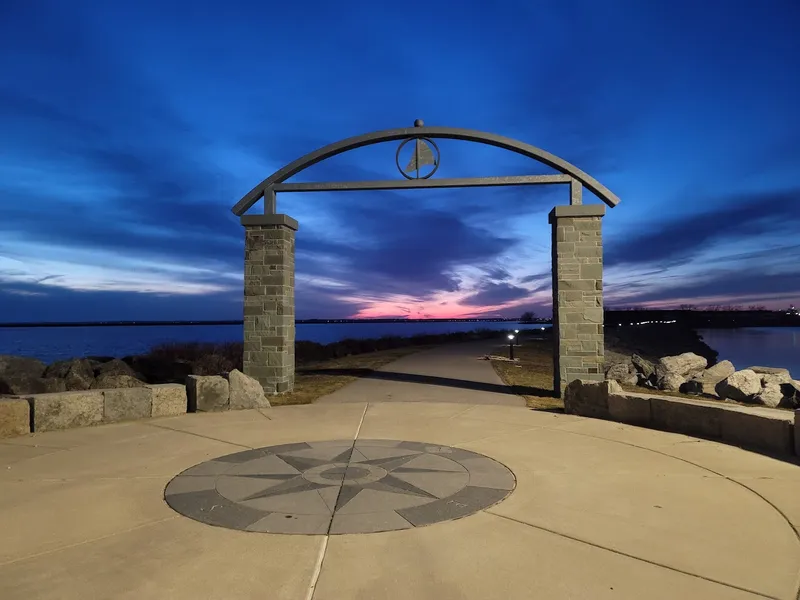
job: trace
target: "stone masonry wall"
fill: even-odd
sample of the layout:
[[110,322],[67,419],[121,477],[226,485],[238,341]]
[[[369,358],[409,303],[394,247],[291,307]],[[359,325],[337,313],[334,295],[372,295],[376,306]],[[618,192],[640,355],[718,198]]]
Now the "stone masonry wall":
[[295,334],[294,265],[296,221],[284,215],[254,215],[241,217],[245,229],[244,325],[244,343],[243,372],[257,380],[268,394],[291,392],[294,387],[295,355],[294,350]]
[[604,377],[603,281],[601,218],[604,211],[602,206],[585,205],[558,207],[549,215],[552,226],[553,279],[554,387],[561,395],[570,382],[576,379],[603,381]]

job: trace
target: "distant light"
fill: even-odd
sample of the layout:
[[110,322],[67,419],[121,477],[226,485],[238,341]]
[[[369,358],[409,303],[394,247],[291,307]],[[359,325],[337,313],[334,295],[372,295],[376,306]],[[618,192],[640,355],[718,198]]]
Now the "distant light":
[[541,330],[544,331],[545,329],[545,327],[541,327]]
[[509,334],[508,337],[509,340],[513,340],[515,336],[513,335],[515,334]]
[[518,334],[519,332],[518,328],[517,330],[516,328],[514,331],[515,334]]

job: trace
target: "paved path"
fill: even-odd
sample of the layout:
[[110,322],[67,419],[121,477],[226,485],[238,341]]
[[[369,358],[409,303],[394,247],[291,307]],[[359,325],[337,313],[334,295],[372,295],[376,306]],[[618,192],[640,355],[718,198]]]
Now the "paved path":
[[513,394],[495,372],[489,361],[478,360],[489,353],[505,355],[508,347],[492,341],[481,341],[448,345],[409,355],[387,365],[373,373],[319,400],[318,403],[361,402],[453,402],[465,404],[490,404],[524,407],[525,403],[523,399]]
[[[800,467],[717,443],[568,415],[532,411],[519,406],[441,402],[376,402],[368,401],[210,414],[198,414],[43,434],[0,442],[0,596],[3,600],[168,599],[372,600],[655,599],[797,600],[800,583]],[[348,475],[353,459],[339,470],[366,488],[379,460],[387,472],[410,458],[395,448],[434,455],[451,447],[458,462],[469,463],[468,452],[489,457],[513,471],[516,487],[504,500],[464,517],[382,533],[299,535],[260,533],[213,526],[175,512],[164,500],[164,488],[180,473],[205,461],[217,478],[262,474],[262,466],[250,472],[254,449],[287,445],[273,452],[290,460],[345,460],[316,454],[330,440],[332,447],[352,439],[368,465]],[[392,440],[390,454],[382,457],[369,440]],[[450,366],[440,372],[426,359],[424,375],[452,377]],[[404,385],[382,379],[380,391],[395,396]],[[434,387],[453,399],[446,387],[419,385],[419,393],[435,399]],[[328,464],[304,479],[321,481],[331,475]],[[197,474],[197,487],[204,487],[207,475]],[[213,493],[234,495],[218,485]],[[205,516],[221,509],[211,504]],[[477,477],[475,487],[490,485]]]

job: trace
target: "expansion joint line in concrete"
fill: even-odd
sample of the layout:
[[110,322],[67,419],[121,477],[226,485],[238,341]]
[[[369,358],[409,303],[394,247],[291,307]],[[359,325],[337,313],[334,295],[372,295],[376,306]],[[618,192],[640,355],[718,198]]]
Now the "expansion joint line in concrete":
[[685,575],[748,593],[771,600],[780,600],[779,598],[750,589],[721,581],[643,558],[612,548],[607,547],[602,545],[541,526],[528,523],[524,521],[496,513],[490,509],[483,512],[493,516],[525,526],[545,532],[602,550],[638,561]]
[[[323,565],[330,537],[330,533],[333,522],[332,518],[328,528],[328,530],[322,539],[322,541],[319,552],[305,600],[313,600]],[[355,449],[355,445],[358,439],[369,405],[367,402],[353,438],[351,448],[351,452]],[[339,497],[341,495],[342,487],[340,487],[334,507],[338,505]]]
[[143,528],[150,527],[169,521],[181,518],[177,513],[176,515],[140,524],[124,530],[82,541],[57,547],[41,552],[10,560],[4,562],[0,562],[1,567],[52,554],[73,548],[100,541],[135,531]]
[[205,439],[247,449],[254,449],[254,447],[233,442],[189,431],[167,427],[150,423],[142,423],[147,426],[169,431],[186,434]]
[[543,426],[535,426],[511,432],[506,431],[492,435],[461,442],[454,444],[454,447],[467,449],[465,446],[476,443],[482,442],[496,438],[506,438],[512,435],[527,433],[544,428]]
[[[612,442],[647,451],[688,464],[724,479],[742,488],[755,495],[775,511],[779,514],[793,532],[798,543],[800,546],[800,532],[791,521],[787,515],[777,506],[757,491],[742,482],[702,465],[683,458],[674,456],[665,452],[618,440],[614,440],[581,432],[570,431],[565,429],[553,428],[562,432]],[[797,590],[796,594],[797,600],[800,600],[800,568],[796,579]],[[708,443],[714,443],[704,440],[697,441]]]
[[[70,447],[65,447],[53,446],[37,444],[32,445],[20,444],[10,442],[6,442],[0,441],[0,445],[7,446],[15,447],[20,448],[18,447],[29,448],[27,447],[43,448],[55,450],[70,450]],[[31,437],[33,437],[34,433]]]

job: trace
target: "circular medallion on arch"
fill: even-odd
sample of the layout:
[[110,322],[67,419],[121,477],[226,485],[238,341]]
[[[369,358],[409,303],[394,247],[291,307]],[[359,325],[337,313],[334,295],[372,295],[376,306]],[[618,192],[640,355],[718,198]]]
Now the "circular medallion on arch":
[[396,166],[405,179],[428,179],[437,171],[440,165],[440,151],[438,146],[432,139],[425,137],[415,137],[402,140],[396,152]]
[[165,501],[178,513],[207,524],[245,531],[287,534],[333,534],[366,533],[408,529],[463,517],[487,508],[503,500],[515,488],[515,477],[507,467],[488,457],[462,449],[428,443],[388,440],[338,440],[287,444],[245,451],[217,458],[192,467],[171,480],[165,489]]

